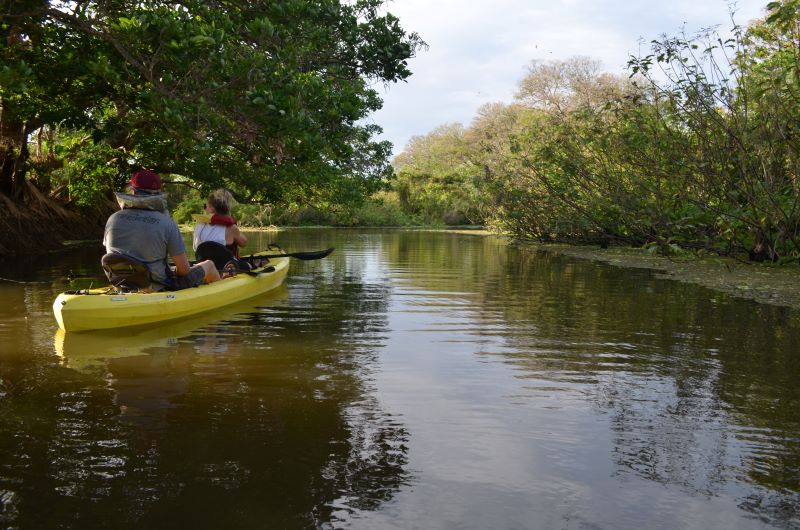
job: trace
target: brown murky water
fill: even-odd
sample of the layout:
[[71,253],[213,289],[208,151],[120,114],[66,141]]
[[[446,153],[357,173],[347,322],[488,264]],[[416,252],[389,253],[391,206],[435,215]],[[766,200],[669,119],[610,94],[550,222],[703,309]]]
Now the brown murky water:
[[655,278],[652,274],[542,253],[521,252],[495,239],[466,235],[397,231],[302,230],[250,236],[261,244],[277,241],[290,251],[338,248],[324,261],[293,263],[285,289],[190,320],[136,332],[58,334],[50,307],[56,294],[70,285],[60,278],[68,271],[94,276],[72,286],[100,283],[99,248],[89,247],[28,263],[0,265],[0,278],[0,291],[0,526],[18,528],[556,528],[571,529],[798,528],[800,517],[800,316],[793,311],[737,300],[705,289]]

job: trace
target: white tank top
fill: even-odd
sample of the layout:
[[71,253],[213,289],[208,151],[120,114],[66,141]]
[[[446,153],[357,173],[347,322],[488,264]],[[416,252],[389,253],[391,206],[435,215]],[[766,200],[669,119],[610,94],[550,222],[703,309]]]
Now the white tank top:
[[226,225],[212,225],[204,223],[197,223],[194,228],[193,241],[193,248],[195,251],[201,243],[208,241],[216,242],[224,246],[226,245]]

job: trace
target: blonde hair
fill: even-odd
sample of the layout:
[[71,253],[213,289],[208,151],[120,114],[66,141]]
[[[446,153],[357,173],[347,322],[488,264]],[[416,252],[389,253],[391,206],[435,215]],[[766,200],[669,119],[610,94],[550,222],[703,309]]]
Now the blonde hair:
[[209,195],[207,201],[209,205],[213,207],[216,213],[223,215],[229,215],[230,213],[231,202],[233,198],[231,193],[224,189],[217,189]]

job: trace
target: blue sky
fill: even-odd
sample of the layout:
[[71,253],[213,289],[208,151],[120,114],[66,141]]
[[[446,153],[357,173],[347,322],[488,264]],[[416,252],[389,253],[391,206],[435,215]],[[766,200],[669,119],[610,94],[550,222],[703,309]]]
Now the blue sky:
[[[371,118],[384,129],[383,139],[393,141],[397,155],[413,135],[425,135],[439,125],[456,122],[468,125],[481,105],[492,102],[510,102],[518,84],[532,60],[561,60],[580,55],[600,60],[607,71],[624,74],[628,56],[647,51],[647,43],[663,34],[677,35],[684,27],[689,34],[714,25],[726,30],[732,26],[727,0],[393,0],[388,3],[388,11],[399,17],[404,28],[418,33],[430,46],[409,63],[414,74],[406,82],[379,89],[384,99],[384,107]],[[741,25],[761,16],[768,0],[738,0],[734,5],[736,22]]]

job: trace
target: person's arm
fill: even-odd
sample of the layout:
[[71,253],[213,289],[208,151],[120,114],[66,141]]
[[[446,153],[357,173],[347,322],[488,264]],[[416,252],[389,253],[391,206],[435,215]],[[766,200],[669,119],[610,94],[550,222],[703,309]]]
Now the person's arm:
[[166,226],[166,252],[171,258],[175,264],[175,271],[178,276],[185,276],[189,274],[190,266],[186,252],[186,248],[181,234],[177,225],[172,219],[167,217],[168,223]]
[[227,227],[226,244],[229,239],[232,242],[227,244],[235,243],[238,247],[244,247],[247,242],[247,238],[241,233],[236,225],[232,225]]
[[178,276],[184,276],[188,275],[190,270],[190,265],[186,253],[184,252],[170,257],[175,264],[175,271]]

